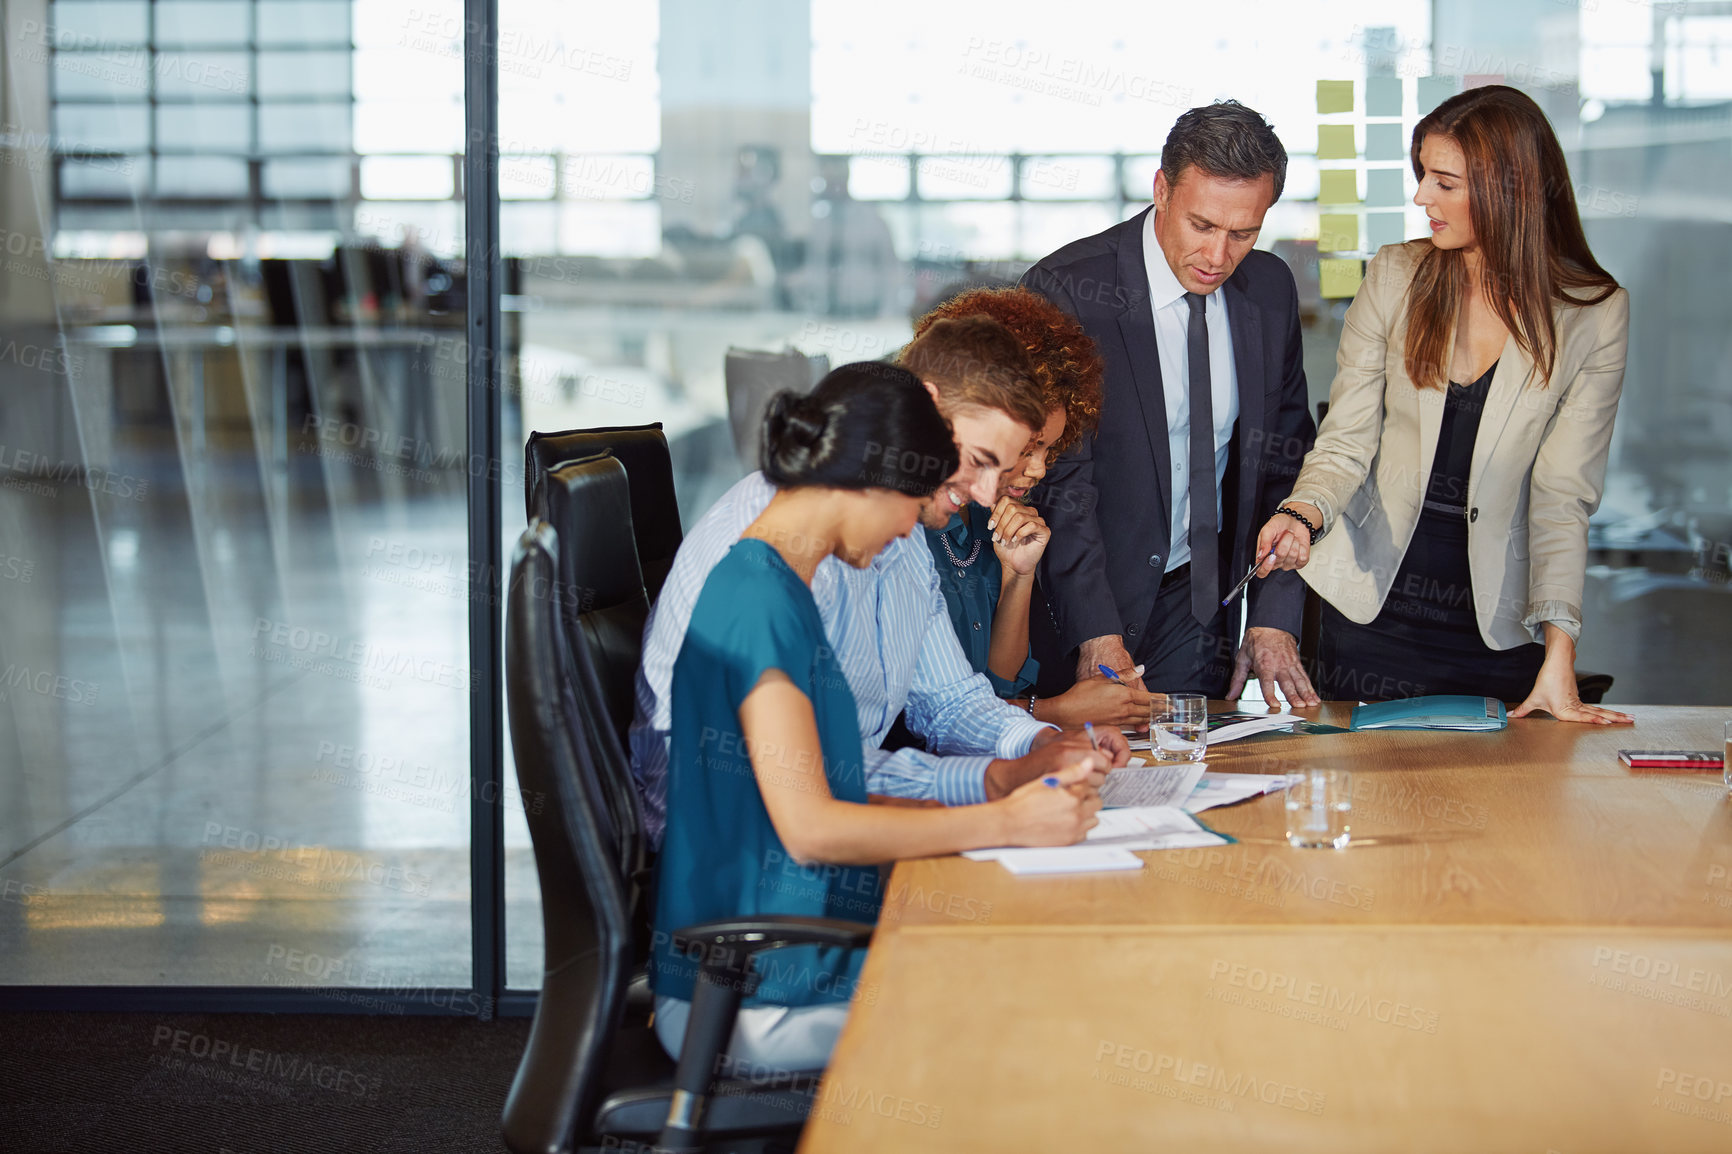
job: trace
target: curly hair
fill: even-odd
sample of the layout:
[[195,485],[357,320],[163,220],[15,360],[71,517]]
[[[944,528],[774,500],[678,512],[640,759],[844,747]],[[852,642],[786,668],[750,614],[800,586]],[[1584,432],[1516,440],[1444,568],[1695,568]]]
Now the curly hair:
[[1031,290],[1018,287],[1001,289],[970,289],[947,299],[915,323],[916,339],[939,320],[984,315],[1002,324],[1026,347],[1047,411],[1062,407],[1067,417],[1064,432],[1048,452],[1051,461],[1096,429],[1100,416],[1104,362],[1093,341],[1076,319]]

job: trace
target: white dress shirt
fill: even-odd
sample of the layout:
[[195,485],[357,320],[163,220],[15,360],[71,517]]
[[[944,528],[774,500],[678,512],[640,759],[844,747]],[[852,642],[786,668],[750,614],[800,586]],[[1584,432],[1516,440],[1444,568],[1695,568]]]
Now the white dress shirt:
[[[1183,297],[1186,291],[1168,263],[1155,234],[1156,213],[1152,210],[1145,219],[1144,234],[1145,265],[1162,377],[1171,462],[1170,484],[1172,541],[1165,570],[1169,572],[1189,562],[1190,382],[1187,350],[1190,309]],[[1232,430],[1240,409],[1225,293],[1219,287],[1205,297],[1205,321],[1208,329],[1215,451],[1216,525],[1222,525],[1221,496]]]
[[[1045,725],[997,698],[987,678],[973,671],[953,629],[925,532],[893,540],[865,569],[856,569],[831,556],[819,562],[811,587],[825,629],[856,702],[868,792],[887,796],[936,799],[947,805],[985,802],[984,771],[990,759],[1022,757]],[[636,681],[636,711],[629,733],[632,768],[643,804],[646,833],[659,847],[665,823],[672,675],[696,602],[709,573],[768,504],[775,490],[759,471],[734,484],[686,535],[645,628],[642,663]],[[889,754],[879,748],[898,715],[906,709],[908,728],[924,740],[930,753],[908,748]]]

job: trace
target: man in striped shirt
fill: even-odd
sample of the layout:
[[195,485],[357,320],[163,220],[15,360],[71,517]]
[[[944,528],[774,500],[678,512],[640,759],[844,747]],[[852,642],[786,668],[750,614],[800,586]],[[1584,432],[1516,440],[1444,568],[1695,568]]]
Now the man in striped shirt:
[[[865,754],[867,790],[872,794],[958,805],[990,801],[1062,765],[1088,742],[1081,734],[1065,735],[998,699],[986,678],[973,671],[954,633],[925,533],[895,540],[862,570],[829,556],[818,567],[811,586],[824,626],[855,699]],[[901,362],[926,382],[956,436],[961,464],[922,512],[922,523],[940,528],[971,499],[991,507],[1000,483],[1044,424],[1045,413],[1023,349],[1003,326],[983,316],[938,322],[904,352]],[[664,830],[672,670],[704,580],[776,492],[760,472],[754,472],[732,487],[687,534],[646,626],[630,739],[632,767],[644,805],[646,831],[657,846]],[[924,741],[926,749],[880,749],[898,716],[905,713],[908,729]],[[1110,726],[1098,735],[1117,766],[1127,763],[1129,747]]]

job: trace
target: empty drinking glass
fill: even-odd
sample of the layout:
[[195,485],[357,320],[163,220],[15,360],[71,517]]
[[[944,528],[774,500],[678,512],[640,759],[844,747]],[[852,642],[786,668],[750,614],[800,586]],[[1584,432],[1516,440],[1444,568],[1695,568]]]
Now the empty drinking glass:
[[1352,785],[1350,772],[1333,769],[1309,768],[1286,775],[1287,786],[1285,795],[1286,829],[1289,844],[1296,848],[1344,848],[1349,844]]

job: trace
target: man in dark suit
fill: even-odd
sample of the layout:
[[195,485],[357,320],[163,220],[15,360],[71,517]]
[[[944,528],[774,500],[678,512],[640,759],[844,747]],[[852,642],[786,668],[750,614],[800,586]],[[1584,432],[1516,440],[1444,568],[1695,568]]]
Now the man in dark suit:
[[1181,114],[1163,147],[1152,208],[1104,232],[1069,244],[1031,267],[1021,282],[1079,318],[1108,364],[1099,433],[1075,447],[1051,469],[1040,502],[1053,534],[1039,570],[1056,633],[1055,652],[1035,656],[1080,677],[1097,676],[1100,664],[1133,675],[1139,663],[1148,689],[1236,697],[1253,673],[1271,705],[1279,689],[1296,706],[1318,700],[1297,655],[1305,588],[1294,573],[1274,572],[1251,582],[1246,635],[1235,651],[1240,601],[1223,610],[1221,600],[1252,563],[1257,531],[1282,503],[1313,440],[1294,279],[1279,257],[1252,249],[1268,208],[1280,197],[1287,161],[1285,150],[1260,114],[1229,100]]

